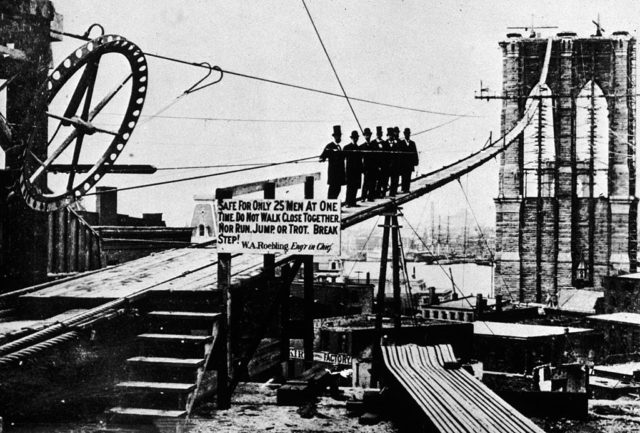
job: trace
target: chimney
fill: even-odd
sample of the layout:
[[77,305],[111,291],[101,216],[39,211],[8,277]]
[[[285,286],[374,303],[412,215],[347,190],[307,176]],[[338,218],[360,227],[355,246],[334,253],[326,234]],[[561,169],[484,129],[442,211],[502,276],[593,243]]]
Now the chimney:
[[452,300],[457,300],[459,297],[458,293],[456,292],[455,291],[452,295]]
[[498,313],[502,312],[502,295],[496,295],[495,298],[495,312]]
[[97,195],[96,202],[96,210],[98,214],[98,225],[103,226],[112,226],[117,225],[117,191],[115,187],[110,187],[105,186],[96,188]]
[[429,294],[429,305],[436,305],[438,304],[438,300],[435,291],[435,287],[430,287],[428,288]]
[[482,317],[484,308],[484,300],[482,294],[477,294],[476,299],[476,315],[479,320]]

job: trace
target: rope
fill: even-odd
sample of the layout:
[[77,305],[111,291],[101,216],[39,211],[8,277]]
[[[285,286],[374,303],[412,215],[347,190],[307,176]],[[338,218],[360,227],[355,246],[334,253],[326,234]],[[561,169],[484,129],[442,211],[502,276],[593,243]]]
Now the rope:
[[[380,216],[379,214],[372,228],[363,245],[358,253],[359,254],[363,252],[373,233],[378,224]],[[357,263],[355,260],[350,270],[347,274],[347,277],[350,277]]]
[[[473,208],[471,204],[459,178],[457,180],[463,194],[466,202],[471,212],[482,240],[483,240],[488,252],[489,252],[492,265],[492,268],[495,261],[495,256],[486,239],[483,232]],[[506,291],[510,299],[513,303],[513,298],[510,290],[503,278],[502,279],[502,284]]]
[[68,341],[77,339],[80,335],[75,331],[71,331],[36,344],[24,349],[19,350],[8,355],[0,357],[0,366],[6,365],[22,361],[22,360],[27,359],[58,344]]
[[[196,180],[230,174],[234,173],[250,171],[268,167],[272,167],[282,165],[295,163],[316,158],[318,158],[318,155],[308,157],[285,161],[237,169],[220,172],[212,173],[169,180],[131,186],[130,187],[118,188],[114,191],[120,192],[141,189],[150,187]],[[99,195],[108,191],[99,192],[98,190],[84,195],[86,196]]]
[[364,134],[359,120],[351,103],[334,65],[323,41],[308,7],[305,0],[301,0],[317,36],[324,52],[327,58],[336,78],[344,96],[355,119],[361,134]]
[[[344,98],[345,96],[341,94],[323,90],[280,81],[220,68],[224,74],[250,79],[263,82],[297,89],[330,96]],[[479,118],[483,116],[446,112],[403,106],[362,98],[358,98],[351,96],[350,100],[376,105],[429,114],[458,117],[470,117]],[[143,52],[146,56],[199,68],[209,69],[210,68],[200,63],[185,60],[153,53]],[[89,41],[92,39],[80,35],[57,31],[52,29],[51,32],[77,39],[85,41]]]

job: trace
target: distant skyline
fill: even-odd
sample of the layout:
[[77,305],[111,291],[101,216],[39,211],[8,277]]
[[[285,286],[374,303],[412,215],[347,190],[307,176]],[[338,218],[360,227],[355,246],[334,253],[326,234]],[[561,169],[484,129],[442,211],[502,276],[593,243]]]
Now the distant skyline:
[[[420,154],[419,171],[423,173],[473,152],[487,140],[490,131],[499,134],[501,103],[474,100],[481,82],[499,94],[502,83],[502,57],[498,42],[506,37],[507,26],[529,26],[533,16],[534,24],[560,27],[542,31],[543,36],[571,30],[584,37],[594,33],[598,13],[606,34],[623,29],[637,37],[637,19],[640,15],[640,3],[632,1],[421,1],[307,1],[346,90],[351,96],[436,111],[475,115],[480,117],[462,118],[415,138]],[[54,0],[57,11],[64,15],[64,31],[82,34],[94,21],[102,24],[108,33],[120,34],[139,45],[143,50],[197,62],[207,61],[229,70],[340,93],[338,85],[300,1],[190,1],[146,0],[136,1]],[[345,137],[357,127],[345,100],[227,75],[220,83],[186,97],[162,113],[164,117],[141,121],[118,162],[152,164],[160,168],[279,161],[318,154],[330,138],[332,124],[341,124]],[[318,197],[326,194],[326,166],[311,162],[120,193],[119,212],[138,215],[144,212],[162,212],[170,225],[183,226],[190,223],[194,194],[212,193],[214,188],[285,175],[322,171],[323,179],[315,185]],[[149,85],[143,115],[153,115],[203,76],[200,69],[149,58]],[[416,132],[448,122],[452,117],[352,102],[363,127],[388,126],[410,127]],[[493,199],[497,192],[497,163],[492,161],[461,180],[481,225],[495,223]],[[457,181],[405,207],[405,214],[414,226],[429,215],[431,202],[444,217],[465,211],[466,203]],[[213,172],[209,170],[163,170],[152,176],[108,175],[99,185],[120,187]],[[59,63],[81,43],[68,37],[53,46],[54,64]],[[277,193],[291,197],[302,197],[302,187]],[[85,202],[92,209],[94,200],[90,197]]]

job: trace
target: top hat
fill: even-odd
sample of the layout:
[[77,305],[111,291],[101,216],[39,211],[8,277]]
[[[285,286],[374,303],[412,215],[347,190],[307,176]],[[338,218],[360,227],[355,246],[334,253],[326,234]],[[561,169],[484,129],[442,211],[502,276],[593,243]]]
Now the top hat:
[[352,138],[358,138],[359,136],[358,132],[354,130],[354,132],[353,130],[350,136]]
[[383,130],[382,126],[377,126],[376,129],[376,134],[381,136],[383,134]]
[[409,129],[408,127],[404,129],[404,132],[405,134],[408,133],[410,134],[411,132],[410,127]]
[[389,136],[393,135],[394,131],[394,128],[390,127],[388,127],[387,130],[387,135]]
[[363,132],[363,135],[366,136],[371,136],[372,134],[371,130],[369,128],[365,128]]
[[394,132],[398,133],[400,132],[400,128],[397,126],[394,127]]
[[333,135],[341,135],[341,126],[339,125],[334,125],[333,128]]

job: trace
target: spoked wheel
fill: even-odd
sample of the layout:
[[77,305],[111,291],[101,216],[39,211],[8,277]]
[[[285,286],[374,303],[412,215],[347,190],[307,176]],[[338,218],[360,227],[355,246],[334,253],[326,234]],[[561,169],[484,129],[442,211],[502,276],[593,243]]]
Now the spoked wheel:
[[[84,195],[109,171],[111,166],[122,152],[140,117],[146,94],[148,73],[146,59],[139,47],[119,35],[103,35],[83,45],[61,63],[48,78],[41,91],[42,99],[47,104],[50,129],[54,132],[48,134],[46,159],[37,157],[35,138],[38,131],[33,131],[25,144],[20,182],[20,191],[28,206],[36,210],[48,212],[66,206]],[[96,85],[99,68],[101,77],[111,82],[114,76],[127,76],[106,86],[110,89],[97,104],[92,105],[94,91],[104,87],[104,83]],[[97,117],[114,98],[121,100],[120,108],[126,103],[124,113],[103,113],[105,116]],[[75,80],[76,86],[70,97],[61,101],[56,96],[65,85],[72,87]],[[67,173],[66,179],[56,176],[55,182],[49,182],[48,187],[44,187],[47,173]],[[112,121],[114,115],[121,123],[109,123],[103,127],[105,119]],[[81,155],[85,158],[93,158],[88,163],[81,163]],[[113,66],[118,66],[119,71],[115,72]],[[122,63],[127,72],[122,73]]]

